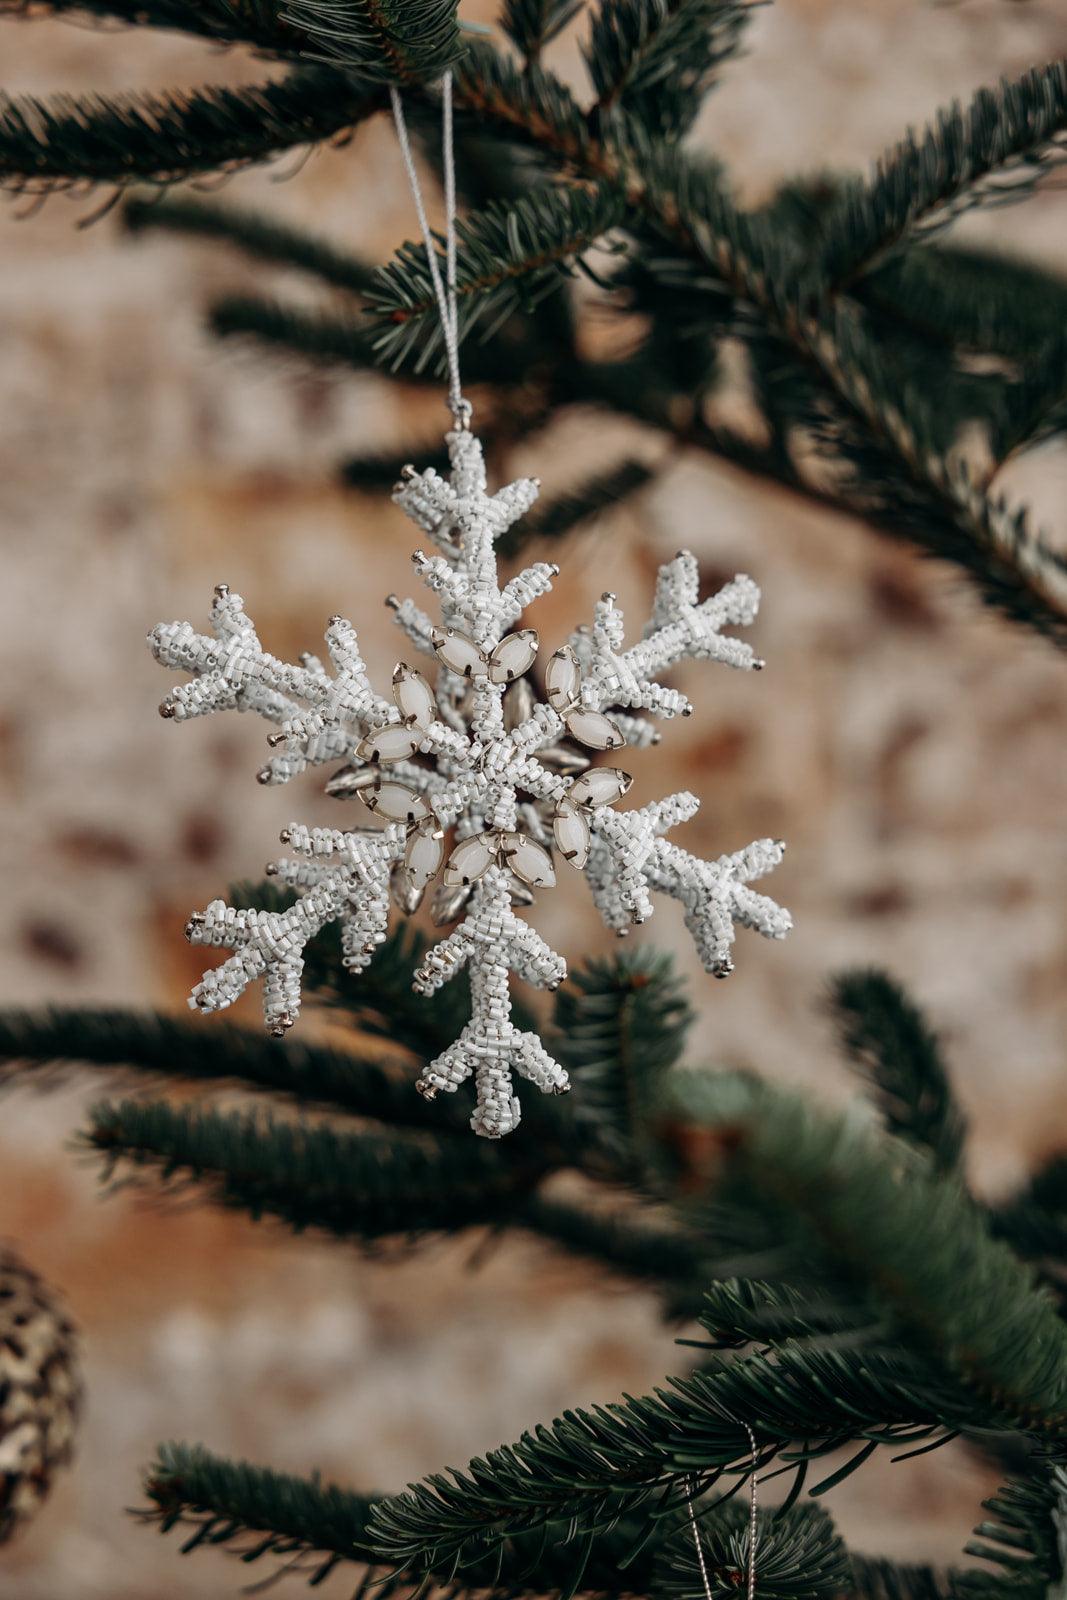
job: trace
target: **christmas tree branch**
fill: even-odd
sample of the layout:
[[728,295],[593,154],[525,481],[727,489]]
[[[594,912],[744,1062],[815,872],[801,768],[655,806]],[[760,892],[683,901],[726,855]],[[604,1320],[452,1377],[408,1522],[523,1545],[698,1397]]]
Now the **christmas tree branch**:
[[955,1100],[937,1040],[900,986],[880,971],[858,969],[837,975],[831,983],[831,1003],[843,1047],[855,1067],[869,1083],[889,1131],[930,1153],[937,1169],[948,1173],[958,1168],[967,1128]]
[[743,30],[753,7],[744,0],[609,0],[594,11],[588,43],[582,49],[596,96],[596,110],[601,116],[619,107],[651,132],[667,138],[679,138],[690,128],[722,65],[738,52]]
[[119,23],[131,27],[147,27],[184,32],[224,44],[241,44],[293,61],[307,54],[307,36],[289,24],[283,14],[284,7],[273,0],[153,0],[0,0],[0,20],[51,17],[77,22]]
[[77,184],[148,182],[165,183],[273,158],[284,151],[334,138],[375,112],[381,105],[379,88],[324,68],[295,70],[284,79],[238,89],[208,88],[155,95],[34,98],[0,96],[0,185],[34,194]]
[[[531,307],[559,286],[561,268],[568,268],[622,220],[621,196],[615,190],[552,187],[532,192],[509,205],[492,204],[457,223],[457,309],[461,339],[485,322],[487,338],[515,309]],[[418,372],[443,351],[443,334],[423,244],[406,242],[391,262],[381,269],[369,300],[377,321],[376,348],[381,360],[395,367],[407,362]]]
[[309,274],[329,285],[361,296],[374,280],[374,267],[301,229],[287,227],[262,214],[229,207],[186,196],[155,195],[150,198],[133,196],[124,203],[121,216],[130,232],[137,234],[158,231],[223,241],[233,245],[249,257]]
[[589,477],[574,489],[538,503],[530,514],[512,527],[497,544],[501,554],[507,557],[514,556],[533,539],[562,539],[580,525],[593,520],[632,497],[655,480],[656,472],[635,459],[630,458]]
[[388,1237],[413,1238],[424,1233],[505,1221],[509,1203],[522,1196],[543,1173],[545,1156],[513,1148],[506,1163],[495,1147],[474,1149],[465,1136],[342,1132],[330,1126],[282,1122],[258,1113],[223,1113],[154,1102],[123,1101],[94,1107],[82,1143],[103,1157],[105,1178],[132,1179],[148,1169],[172,1191],[194,1184],[216,1205],[247,1211],[254,1220],[273,1215],[298,1232],[310,1227],[369,1244]]
[[413,86],[434,82],[463,55],[463,47],[457,20],[457,0],[287,0],[284,19],[305,34],[307,53],[384,82]]
[[538,66],[543,49],[556,38],[582,9],[582,0],[503,0],[500,17],[501,29],[523,58],[526,66]]
[[850,185],[825,219],[826,244],[819,267],[826,280],[841,288],[910,238],[925,237],[971,207],[1018,197],[1067,155],[1067,63],[1060,60],[993,89],[979,89],[965,111],[957,106],[942,114],[919,141],[911,135],[880,160],[873,179],[866,185]]

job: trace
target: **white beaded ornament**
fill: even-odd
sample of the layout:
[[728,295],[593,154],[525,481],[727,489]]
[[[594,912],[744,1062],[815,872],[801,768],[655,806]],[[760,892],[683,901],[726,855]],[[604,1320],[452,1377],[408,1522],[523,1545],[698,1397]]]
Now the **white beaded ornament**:
[[[622,615],[610,593],[596,605],[594,620],[546,662],[544,702],[538,702],[527,675],[539,651],[535,630],[516,626],[525,608],[551,589],[558,567],[538,561],[500,586],[494,543],[534,504],[539,482],[526,477],[488,494],[481,443],[469,429],[470,409],[459,392],[454,292],[454,234],[450,201],[446,297],[421,204],[396,92],[393,107],[438,293],[451,375],[450,476],[407,468],[392,498],[438,548],[434,556],[415,551],[414,567],[440,604],[440,627],[410,599],[388,601],[414,649],[437,662],[434,684],[405,661],[397,665],[388,698],[373,690],[351,623],[332,617],[325,636],[333,674],[312,655],[293,666],[265,653],[239,596],[220,585],[213,605],[211,637],[177,621],[154,629],[148,643],[160,664],[192,674],[163,701],[162,715],[181,720],[219,710],[252,710],[278,725],[270,740],[277,752],[258,777],[265,784],[285,783],[311,765],[342,761],[325,788],[337,798],[356,797],[382,826],[336,829],[290,826],[281,837],[296,852],[268,869],[300,897],[284,912],[234,909],[218,899],[188,923],[188,938],[235,952],[195,987],[189,1004],[208,1012],[225,1008],[262,976],[267,1026],[280,1036],[299,1014],[304,945],[324,927],[339,921],[345,967],[362,971],[386,935],[391,901],[413,913],[433,882],[432,920],[460,926],[428,952],[413,987],[428,996],[466,967],[471,975],[472,1017],[456,1042],[423,1069],[417,1087],[430,1099],[474,1076],[477,1104],[470,1124],[477,1134],[499,1138],[520,1122],[513,1071],[551,1093],[567,1091],[567,1075],[534,1034],[517,1029],[510,1018],[509,973],[552,990],[566,977],[566,964],[514,910],[555,884],[555,856],[584,871],[603,919],[620,933],[651,916],[653,890],[678,898],[704,966],[719,977],[729,972],[736,923],[778,939],[791,928],[789,913],[748,887],[780,862],[784,845],[767,839],[707,863],[665,840],[668,830],[695,815],[700,802],[686,791],[631,812],[612,809],[630,787],[629,775],[583,754],[653,744],[659,737],[642,711],[669,718],[692,710],[684,694],[655,680],[683,658],[718,660],[741,670],[761,667],[750,646],[719,630],[754,620],[760,591],[743,575],[701,604],[695,557],[683,551],[659,571],[652,616],[639,643],[624,647]],[[452,171],[448,78],[444,92],[446,181]]]

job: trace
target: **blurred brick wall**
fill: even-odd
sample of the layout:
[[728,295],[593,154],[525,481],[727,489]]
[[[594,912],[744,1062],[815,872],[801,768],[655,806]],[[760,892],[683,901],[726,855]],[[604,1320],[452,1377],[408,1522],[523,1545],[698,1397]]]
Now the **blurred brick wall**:
[[[17,204],[0,213],[0,527],[4,544],[0,790],[5,802],[0,998],[11,1003],[95,1001],[179,1007],[200,963],[180,937],[185,916],[238,876],[257,874],[289,817],[337,820],[310,780],[280,794],[255,785],[263,730],[243,719],[172,728],[154,715],[166,682],[141,642],[161,617],[203,618],[216,581],[240,589],[272,650],[314,648],[331,611],[352,614],[380,671],[396,651],[376,597],[410,587],[408,527],[382,502],[338,493],[332,471],[346,449],[430,437],[443,412],[366,380],[334,381],[210,342],[199,317],[211,294],[261,278],[229,253],[170,239],[128,242],[110,219],[78,232],[87,204],[59,199],[20,223]],[[987,1188],[1003,1188],[1067,1137],[1063,1095],[1067,722],[1062,659],[980,611],[953,576],[864,531],[701,461],[683,460],[649,494],[568,549],[563,589],[539,608],[537,625],[551,641],[588,611],[606,571],[633,621],[642,617],[656,563],[686,543],[711,573],[752,572],[766,596],[755,637],[770,669],[752,680],[692,667],[681,676],[698,713],[635,763],[637,802],[685,783],[706,797],[686,842],[713,854],[769,832],[792,846],[771,891],[794,910],[798,929],[784,947],[742,936],[736,977],[714,986],[697,971],[671,905],[642,936],[677,950],[705,1016],[705,1055],[845,1094],[818,1005],[826,975],[845,962],[878,961],[908,980],[946,1034],[973,1129],[976,1172]],[[94,1176],[66,1148],[91,1089],[5,1098],[0,1115],[0,1231],[67,1292],[85,1334],[90,1396],[79,1464],[31,1531],[0,1556],[0,1600],[175,1600],[237,1591],[247,1572],[204,1554],[186,1561],[122,1516],[156,1440],[177,1435],[283,1466],[385,1488],[494,1444],[562,1407],[647,1385],[677,1362],[651,1302],[517,1243],[470,1272],[463,1249],[440,1247],[425,1264],[366,1265],[349,1252],[195,1209],[166,1214],[128,1196],[98,1200]],[[754,200],[795,170],[860,164],[949,97],[1064,52],[1067,24],[1060,4],[782,0],[757,15],[747,59],[733,67],[701,126]],[[253,80],[265,67],[180,41],[7,25],[4,87],[34,92]],[[245,173],[226,192],[381,255],[412,230],[390,134],[377,125],[279,185],[276,173]],[[860,1548],[939,1553],[958,1549],[986,1479],[946,1451],[931,1460],[862,1474],[832,1501]],[[634,434],[591,417],[564,427],[515,465],[559,487]],[[1052,188],[1027,206],[971,223],[971,232],[1059,264],[1067,225],[1063,194]],[[563,949],[591,948],[599,939],[577,884],[539,907],[538,926]],[[1014,486],[1063,528],[1064,451],[1046,448],[1015,470]]]

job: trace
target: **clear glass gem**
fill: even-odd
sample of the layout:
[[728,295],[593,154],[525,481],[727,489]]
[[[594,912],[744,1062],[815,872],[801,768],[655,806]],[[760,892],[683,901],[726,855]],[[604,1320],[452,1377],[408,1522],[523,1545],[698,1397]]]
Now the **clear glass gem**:
[[457,920],[470,897],[472,890],[472,885],[458,885],[454,887],[442,882],[435,888],[431,903],[431,920],[436,927],[445,926]]
[[583,868],[588,860],[590,841],[590,829],[585,817],[569,799],[564,799],[559,802],[553,821],[553,833],[557,847],[564,859],[577,869]]
[[388,820],[412,823],[427,819],[431,814],[426,801],[413,790],[396,781],[381,781],[375,789],[361,791],[361,798],[370,810]]
[[536,707],[536,698],[530,682],[526,679],[519,679],[512,684],[505,694],[503,702],[503,713],[505,730],[509,732],[528,720]]
[[626,742],[622,733],[615,723],[602,713],[594,710],[582,708],[569,713],[565,718],[568,733],[581,743],[594,750],[611,750],[623,747]]
[[378,782],[378,775],[373,769],[363,766],[346,765],[333,774],[325,784],[325,794],[335,798],[347,798],[357,794],[361,791],[374,787]]
[[433,689],[420,672],[404,663],[398,663],[393,675],[393,698],[404,722],[408,725],[426,729],[437,715],[437,705]]
[[600,767],[589,770],[574,781],[567,793],[567,799],[576,805],[597,806],[613,804],[624,796],[633,784],[629,774],[617,768]]
[[444,833],[432,824],[425,823],[408,838],[403,864],[404,870],[409,882],[419,889],[420,893],[439,871],[444,857]]
[[444,870],[443,881],[448,886],[468,886],[479,880],[496,860],[499,841],[495,835],[481,834],[461,841],[453,851]]
[[417,911],[422,901],[426,884],[413,881],[407,872],[403,862],[399,862],[394,865],[390,877],[390,893],[395,905],[404,915],[410,915]]
[[547,768],[564,776],[573,776],[585,772],[590,766],[591,758],[576,748],[565,743],[537,750],[537,759]]
[[435,652],[445,666],[460,675],[470,677],[485,675],[488,669],[488,659],[483,651],[466,635],[455,630],[442,631],[434,630],[432,640]]
[[577,698],[581,681],[581,667],[571,646],[564,646],[553,654],[548,663],[545,675],[546,694],[550,705],[559,713],[572,706]]
[[539,641],[536,631],[532,629],[525,629],[507,636],[496,645],[490,658],[489,669],[492,682],[499,685],[509,683],[525,674],[530,668],[536,658]]
[[382,764],[410,758],[418,750],[419,734],[402,724],[390,724],[365,737],[357,748],[356,755],[370,764]]
[[528,836],[518,833],[510,833],[503,836],[503,850],[507,866],[518,878],[535,888],[552,888],[556,882],[551,857],[548,851]]

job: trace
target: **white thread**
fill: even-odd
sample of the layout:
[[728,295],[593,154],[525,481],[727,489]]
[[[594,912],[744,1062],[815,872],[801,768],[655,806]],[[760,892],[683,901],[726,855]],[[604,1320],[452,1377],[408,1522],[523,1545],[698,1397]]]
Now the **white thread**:
[[[749,1439],[751,1454],[749,1529],[747,1579],[747,1600],[755,1600],[756,1590],[756,1555],[758,1532],[758,1502],[757,1479],[758,1451],[753,1430],[746,1424],[742,1424]],[[700,1532],[690,1492],[687,1484],[687,1505],[697,1558],[705,1593],[706,1600],[714,1600]]]
[[462,395],[459,366],[459,341],[456,278],[456,209],[452,95],[452,75],[448,70],[442,80],[442,124],[444,183],[446,214],[446,282],[442,281],[436,246],[429,224],[417,171],[411,148],[399,90],[393,85],[389,89],[395,127],[421,231],[429,270],[439,313],[449,372],[449,406],[458,424],[464,428],[470,427],[471,405]]

